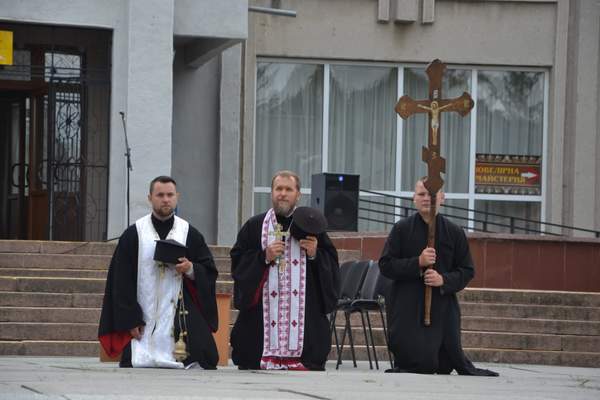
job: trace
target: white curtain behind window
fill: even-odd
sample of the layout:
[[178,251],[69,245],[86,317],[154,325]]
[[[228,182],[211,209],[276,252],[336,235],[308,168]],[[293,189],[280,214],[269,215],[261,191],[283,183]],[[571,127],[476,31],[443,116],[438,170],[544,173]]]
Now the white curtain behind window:
[[360,174],[360,188],[376,190],[395,190],[396,116],[394,108],[396,102],[397,68],[356,66],[344,66],[332,65],[330,70],[329,131],[328,170],[332,172]]
[[[441,154],[446,160],[446,173],[442,175],[445,192],[464,193],[468,192],[470,131],[470,120],[469,116],[462,117],[454,112],[442,112],[440,127]],[[410,117],[404,121],[403,139],[402,186],[402,190],[413,191],[416,180],[427,175],[427,165],[422,160],[422,146],[427,147],[428,135],[428,116],[425,112]],[[470,78],[471,72],[466,70],[446,70],[442,82],[442,98],[453,98],[461,96],[463,92],[470,92]],[[415,100],[427,99],[429,91],[429,82],[424,69],[405,68],[404,87],[405,93]]]
[[477,147],[477,153],[490,154],[517,155],[530,155],[541,156],[542,152],[543,126],[543,104],[544,98],[543,73],[539,72],[505,71],[480,71],[478,75]]
[[[539,72],[507,71],[479,71],[478,78],[477,146],[477,154],[527,155],[542,156],[544,84],[543,73]],[[536,220],[540,219],[541,202],[476,201],[476,211],[495,213],[508,216],[502,217],[477,213],[476,219],[510,225],[510,216]],[[539,223],[517,221],[515,225],[532,229],[540,229]],[[510,232],[510,228],[490,224],[486,227],[492,232]],[[484,223],[477,223],[476,227],[480,229],[484,228]],[[524,233],[521,229],[514,233]]]
[[270,186],[270,179],[275,171],[287,168],[298,173],[304,186],[309,186],[312,174],[320,172],[322,167],[322,109],[323,67],[319,65],[272,63],[258,63],[257,72],[256,123],[255,150],[255,186]]

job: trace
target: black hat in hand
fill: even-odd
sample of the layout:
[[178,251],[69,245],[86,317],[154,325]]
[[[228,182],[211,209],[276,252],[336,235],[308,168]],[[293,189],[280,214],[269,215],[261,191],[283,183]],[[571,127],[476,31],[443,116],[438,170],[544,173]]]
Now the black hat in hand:
[[156,261],[169,264],[179,264],[179,258],[186,256],[187,252],[187,247],[184,245],[172,239],[165,240],[156,240],[156,246],[154,255],[153,259]]
[[328,225],[325,216],[317,209],[310,207],[299,207],[295,209],[290,229],[291,235],[298,240],[304,239],[308,235],[316,236],[326,231]]

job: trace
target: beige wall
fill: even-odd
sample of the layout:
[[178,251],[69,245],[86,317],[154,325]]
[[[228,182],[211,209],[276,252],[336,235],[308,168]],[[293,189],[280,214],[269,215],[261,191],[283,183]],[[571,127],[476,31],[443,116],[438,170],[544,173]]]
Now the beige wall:
[[436,16],[434,24],[423,24],[416,22],[409,24],[377,23],[377,0],[299,0],[281,2],[298,12],[297,18],[284,18],[255,13],[251,19],[255,26],[256,54],[289,57],[413,62],[428,62],[438,57],[448,63],[477,64],[499,64],[539,66],[548,66],[553,64],[556,3],[529,3],[436,1]]

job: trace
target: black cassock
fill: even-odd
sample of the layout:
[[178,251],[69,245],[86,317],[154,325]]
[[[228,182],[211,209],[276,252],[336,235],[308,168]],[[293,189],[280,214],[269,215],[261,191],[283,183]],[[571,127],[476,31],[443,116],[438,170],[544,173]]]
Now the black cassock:
[[[238,234],[236,242],[230,253],[232,262],[232,275],[234,282],[234,307],[240,311],[231,333],[232,361],[242,369],[259,369],[263,348],[263,313],[262,290],[267,274],[268,266],[265,262],[265,252],[261,246],[261,232],[265,213],[253,217],[246,222]],[[315,260],[307,260],[307,274],[305,304],[304,340],[301,360],[304,366],[312,370],[323,370],[331,347],[331,340],[327,315],[333,310],[337,302],[339,282],[339,269],[337,252],[328,236],[326,233],[317,236],[318,246]],[[278,221],[286,231],[292,219],[277,216]]]
[[389,328],[389,346],[395,358],[394,372],[404,372],[448,374],[455,370],[462,375],[498,376],[495,372],[476,368],[463,352],[461,341],[461,315],[456,293],[465,288],[474,275],[474,267],[465,234],[461,228],[440,215],[436,218],[436,260],[435,269],[443,276],[444,284],[440,287],[432,287],[431,324],[428,328],[424,326],[424,285],[418,258],[427,243],[428,226],[419,213],[395,223],[388,237],[379,264],[381,274],[393,280],[386,298],[386,305]]
[[[138,237],[136,225],[132,224],[121,236],[111,261],[109,268],[99,327],[99,338],[108,354],[114,356],[122,351],[121,366],[126,367],[131,366],[131,347],[129,330],[140,325],[145,325],[142,309],[137,301],[138,247]],[[215,369],[219,356],[212,333],[218,329],[218,319],[215,290],[216,279],[218,274],[214,261],[201,233],[190,225],[186,241],[187,251],[186,257],[193,263],[194,281],[184,276],[184,302],[188,313],[186,321],[188,332],[186,340],[189,357],[182,362],[186,365],[196,361],[205,369]],[[152,223],[161,239],[165,239],[175,222],[173,217],[165,221],[161,221],[152,216]],[[180,330],[177,311],[174,323],[175,333],[174,337],[178,338]],[[145,330],[143,334],[151,334]]]

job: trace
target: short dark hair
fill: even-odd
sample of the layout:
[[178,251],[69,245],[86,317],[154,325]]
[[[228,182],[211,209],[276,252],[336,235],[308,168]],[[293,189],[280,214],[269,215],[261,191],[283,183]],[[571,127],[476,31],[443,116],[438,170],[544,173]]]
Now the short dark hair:
[[300,191],[301,183],[300,184],[300,179],[298,175],[292,171],[288,170],[281,170],[276,172],[272,178],[271,185],[271,189],[273,189],[274,182],[277,177],[290,178],[294,179],[296,183],[296,187],[298,191]]
[[154,185],[156,182],[165,183],[173,183],[176,187],[176,182],[172,177],[168,176],[159,176],[155,178],[150,182],[149,190],[149,194],[152,194]]

